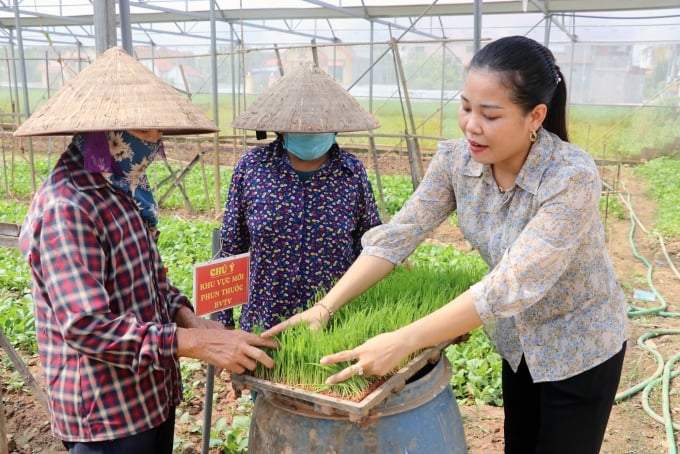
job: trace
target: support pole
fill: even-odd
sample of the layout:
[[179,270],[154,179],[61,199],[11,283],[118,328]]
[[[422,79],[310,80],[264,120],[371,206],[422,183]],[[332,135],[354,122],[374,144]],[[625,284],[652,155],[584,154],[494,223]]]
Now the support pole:
[[[218,127],[220,127],[219,118],[219,90],[217,77],[217,69],[216,20],[216,0],[210,0],[210,29],[211,69],[211,83],[213,120]],[[219,131],[213,134],[213,146],[214,166],[215,170],[214,175],[215,183],[214,187],[215,191],[215,216],[219,213],[221,206],[220,193],[221,183],[219,151]]]
[[474,0],[474,7],[473,11],[474,17],[474,26],[473,39],[474,51],[475,53],[480,50],[481,44],[481,32],[482,24],[481,26],[482,18],[482,0]]
[[[20,20],[19,1],[14,2],[15,23],[17,38],[17,47],[19,54],[19,65],[21,69],[21,74],[25,112],[25,116],[27,119],[30,115],[30,107],[29,100],[27,76],[23,42],[22,31]],[[37,189],[35,164],[32,138],[28,136],[29,152],[29,162],[31,170],[31,188],[33,193],[35,193]]]
[[7,439],[7,428],[4,406],[2,399],[2,394],[0,388],[0,454],[9,454],[9,451]]
[[387,216],[387,211],[385,206],[383,189],[382,186],[381,176],[379,168],[378,157],[377,151],[375,143],[375,139],[372,131],[369,131],[369,138],[370,150],[372,157],[374,171],[376,178],[377,192],[378,190],[380,209],[380,214],[383,219]]
[[[214,377],[215,367],[208,363],[206,374],[206,383],[204,401],[204,415],[202,431],[202,441],[201,454],[208,454],[210,446],[209,446],[212,421],[212,406],[214,387]],[[219,227],[212,230],[212,258],[216,257],[219,253],[221,249],[220,231]],[[214,320],[214,312],[210,317]]]
[[445,105],[444,100],[446,69],[446,64],[447,44],[442,42],[442,54],[441,69],[440,96],[439,121],[439,136],[443,136],[444,110]]
[[46,412],[48,415],[50,407],[46,393],[31,373],[16,350],[13,347],[9,340],[1,330],[0,332],[0,345],[8,355],[13,365],[33,392],[38,402]]
[[129,0],[118,0],[119,7],[120,25],[122,48],[130,55],[134,56],[133,51],[131,24],[130,7]]
[[280,76],[284,76],[284,69],[282,61],[280,52],[276,43],[274,43],[274,48],[277,60],[277,63],[279,71]]
[[[169,172],[169,176],[160,181],[156,186],[157,190],[169,182],[173,182],[170,187],[161,197],[158,202],[159,206],[163,204],[167,198],[171,194],[175,187],[179,188],[185,203],[185,207],[195,216],[196,212],[193,207],[184,186],[183,180],[188,172],[188,170],[183,170],[178,173],[172,167],[166,158],[162,159]],[[199,159],[200,153],[192,159],[189,165],[189,170],[195,165],[197,158]]]
[[[50,407],[46,392],[34,377],[19,354],[14,348],[10,341],[0,329],[0,346],[7,354],[15,368],[19,373],[33,392],[36,399],[48,415],[50,414]],[[18,239],[20,232],[20,224],[0,223],[0,245],[9,247],[18,248]],[[6,445],[6,437],[1,437],[0,444]],[[2,422],[4,426],[4,410],[2,416]]]
[[401,84],[408,117],[408,124],[406,125],[405,132],[409,156],[409,161],[411,169],[412,182],[414,189],[418,186],[424,174],[424,171],[420,149],[417,137],[417,132],[406,79],[401,59],[397,40],[392,37],[391,44],[393,53],[398,73],[399,83]]
[[199,152],[185,168],[181,170],[164,194],[159,198],[157,202],[159,206],[163,206],[162,205],[176,187],[180,187],[185,199],[185,204],[187,204],[187,208],[191,210],[192,214],[195,214],[195,211],[183,187],[182,187],[184,179],[189,172],[198,162],[201,158],[202,151]]
[[312,38],[311,43],[311,47],[314,65],[315,67],[319,67],[318,50],[317,51],[316,40]]
[[95,39],[95,43],[97,55],[104,53],[108,48],[117,46],[116,23],[115,2],[107,0],[93,0],[94,17]]

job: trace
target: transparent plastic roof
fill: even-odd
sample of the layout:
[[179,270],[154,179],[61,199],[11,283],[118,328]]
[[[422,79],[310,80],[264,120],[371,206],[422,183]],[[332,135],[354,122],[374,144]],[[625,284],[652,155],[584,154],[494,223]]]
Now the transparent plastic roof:
[[[211,38],[211,16],[215,19],[215,39],[219,45],[250,45],[278,43],[308,43],[313,39],[319,42],[349,42],[397,39],[452,39],[471,40],[473,36],[475,1],[468,0],[216,0],[213,16],[209,0],[144,0],[128,2],[135,44],[209,44]],[[680,3],[676,0],[485,0],[480,2],[482,38],[492,39],[501,35],[534,33],[542,37],[544,27],[538,24],[551,22],[551,41],[619,41],[649,40],[680,41]],[[86,0],[17,0],[0,3],[0,44],[14,42],[17,38],[17,27],[21,28],[21,36],[25,43],[74,44],[92,45],[94,41],[94,2]]]

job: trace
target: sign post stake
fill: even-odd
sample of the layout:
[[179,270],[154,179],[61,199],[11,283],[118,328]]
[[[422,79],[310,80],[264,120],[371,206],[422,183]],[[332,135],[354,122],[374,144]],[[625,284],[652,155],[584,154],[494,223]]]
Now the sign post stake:
[[[202,443],[201,454],[209,454],[209,449],[212,413],[212,408],[214,385],[214,366],[211,364],[207,364],[206,381],[204,401],[204,414],[202,432]],[[220,239],[220,229],[216,228],[212,230],[212,257],[217,256],[221,248]],[[215,315],[211,313],[210,318],[215,319]]]

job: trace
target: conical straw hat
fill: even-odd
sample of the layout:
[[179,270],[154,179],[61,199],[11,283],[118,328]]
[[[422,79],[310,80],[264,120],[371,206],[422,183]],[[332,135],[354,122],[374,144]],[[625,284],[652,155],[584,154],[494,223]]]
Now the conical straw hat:
[[380,127],[380,122],[368,112],[337,82],[327,73],[310,62],[304,62],[289,72],[256,99],[249,108],[232,121],[232,127],[260,131],[311,133],[356,131],[374,129]]
[[68,135],[79,132],[139,129],[158,129],[169,135],[215,132],[220,129],[205,114],[184,95],[160,79],[143,65],[120,48],[112,47],[105,52],[62,87],[28,118],[15,132],[16,136]]

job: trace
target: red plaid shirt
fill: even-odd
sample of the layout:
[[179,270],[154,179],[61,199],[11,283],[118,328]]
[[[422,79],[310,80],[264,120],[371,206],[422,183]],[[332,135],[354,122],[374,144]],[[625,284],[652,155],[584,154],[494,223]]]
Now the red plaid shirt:
[[36,330],[40,355],[51,404],[52,429],[55,436],[67,441],[99,441],[129,436],[155,427],[167,419],[170,407],[181,402],[182,388],[177,352],[176,327],[172,320],[182,304],[190,307],[190,301],[168,282],[157,247],[132,199],[112,187],[102,175],[84,171],[80,152],[71,144],[36,194],[21,232],[20,247],[31,268]]

